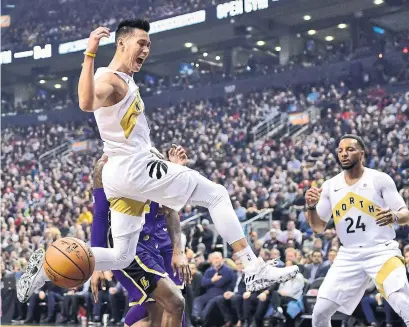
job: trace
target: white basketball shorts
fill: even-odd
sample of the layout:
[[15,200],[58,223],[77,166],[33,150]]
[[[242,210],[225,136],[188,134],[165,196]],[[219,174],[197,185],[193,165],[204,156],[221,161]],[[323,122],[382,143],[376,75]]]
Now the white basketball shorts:
[[367,248],[349,248],[341,247],[339,252],[325,279],[318,292],[318,297],[325,298],[330,300],[340,305],[339,311],[348,315],[351,315],[361,300],[368,285],[369,280],[372,279],[383,297],[387,299],[390,294],[404,287],[408,282],[401,252],[396,241],[390,241],[385,244],[381,244]]
[[103,169],[102,176],[104,190],[108,200],[112,203],[112,199],[125,198],[135,200],[144,203],[148,200],[160,203],[162,205],[178,211],[187,203],[197,185],[195,174],[199,173],[186,167],[159,159],[150,152],[144,152],[133,155],[121,156],[110,156]]

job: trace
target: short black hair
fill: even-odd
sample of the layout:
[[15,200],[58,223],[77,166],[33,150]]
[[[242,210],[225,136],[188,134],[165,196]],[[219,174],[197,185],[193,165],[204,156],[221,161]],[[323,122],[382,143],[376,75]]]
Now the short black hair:
[[312,257],[315,253],[319,253],[322,258],[323,256],[323,255],[321,251],[322,250],[318,250],[316,249],[312,251],[311,255]]
[[345,134],[345,135],[341,137],[340,141],[342,141],[344,139],[352,139],[356,140],[363,150],[365,151],[366,149],[364,142],[362,138],[356,135],[352,134]]
[[148,21],[143,19],[127,19],[122,21],[118,24],[118,25],[116,29],[115,39],[115,43],[117,43],[119,37],[123,36],[130,33],[135,29],[140,29],[148,33],[150,30],[150,25]]

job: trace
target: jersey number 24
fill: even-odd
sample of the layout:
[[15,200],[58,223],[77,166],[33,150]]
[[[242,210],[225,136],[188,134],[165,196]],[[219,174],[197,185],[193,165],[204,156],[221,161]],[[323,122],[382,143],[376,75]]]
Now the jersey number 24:
[[365,231],[366,227],[367,226],[363,223],[361,223],[361,216],[358,216],[356,220],[356,225],[354,219],[350,217],[345,218],[345,220],[349,222],[349,224],[347,228],[347,233],[355,233],[357,229],[362,229],[362,231]]

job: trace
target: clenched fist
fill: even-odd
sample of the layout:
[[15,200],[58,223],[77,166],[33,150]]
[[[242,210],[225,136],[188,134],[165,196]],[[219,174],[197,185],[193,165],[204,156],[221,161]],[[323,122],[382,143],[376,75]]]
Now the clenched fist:
[[109,38],[110,36],[110,32],[109,28],[105,27],[98,27],[98,28],[91,32],[88,42],[87,48],[86,52],[96,53],[98,49],[101,38],[105,37]]
[[306,202],[308,207],[312,208],[316,206],[318,203],[321,195],[322,189],[316,188],[317,187],[312,187],[307,191],[305,196]]

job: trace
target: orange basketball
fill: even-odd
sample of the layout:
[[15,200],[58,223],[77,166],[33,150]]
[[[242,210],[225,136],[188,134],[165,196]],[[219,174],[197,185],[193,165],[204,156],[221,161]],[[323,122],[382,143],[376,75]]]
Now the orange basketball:
[[47,275],[53,283],[62,288],[74,288],[79,286],[86,282],[91,276],[94,270],[95,264],[95,258],[90,248],[82,241],[78,239],[70,237],[66,237],[57,240],[47,249],[44,260],[44,269]]

